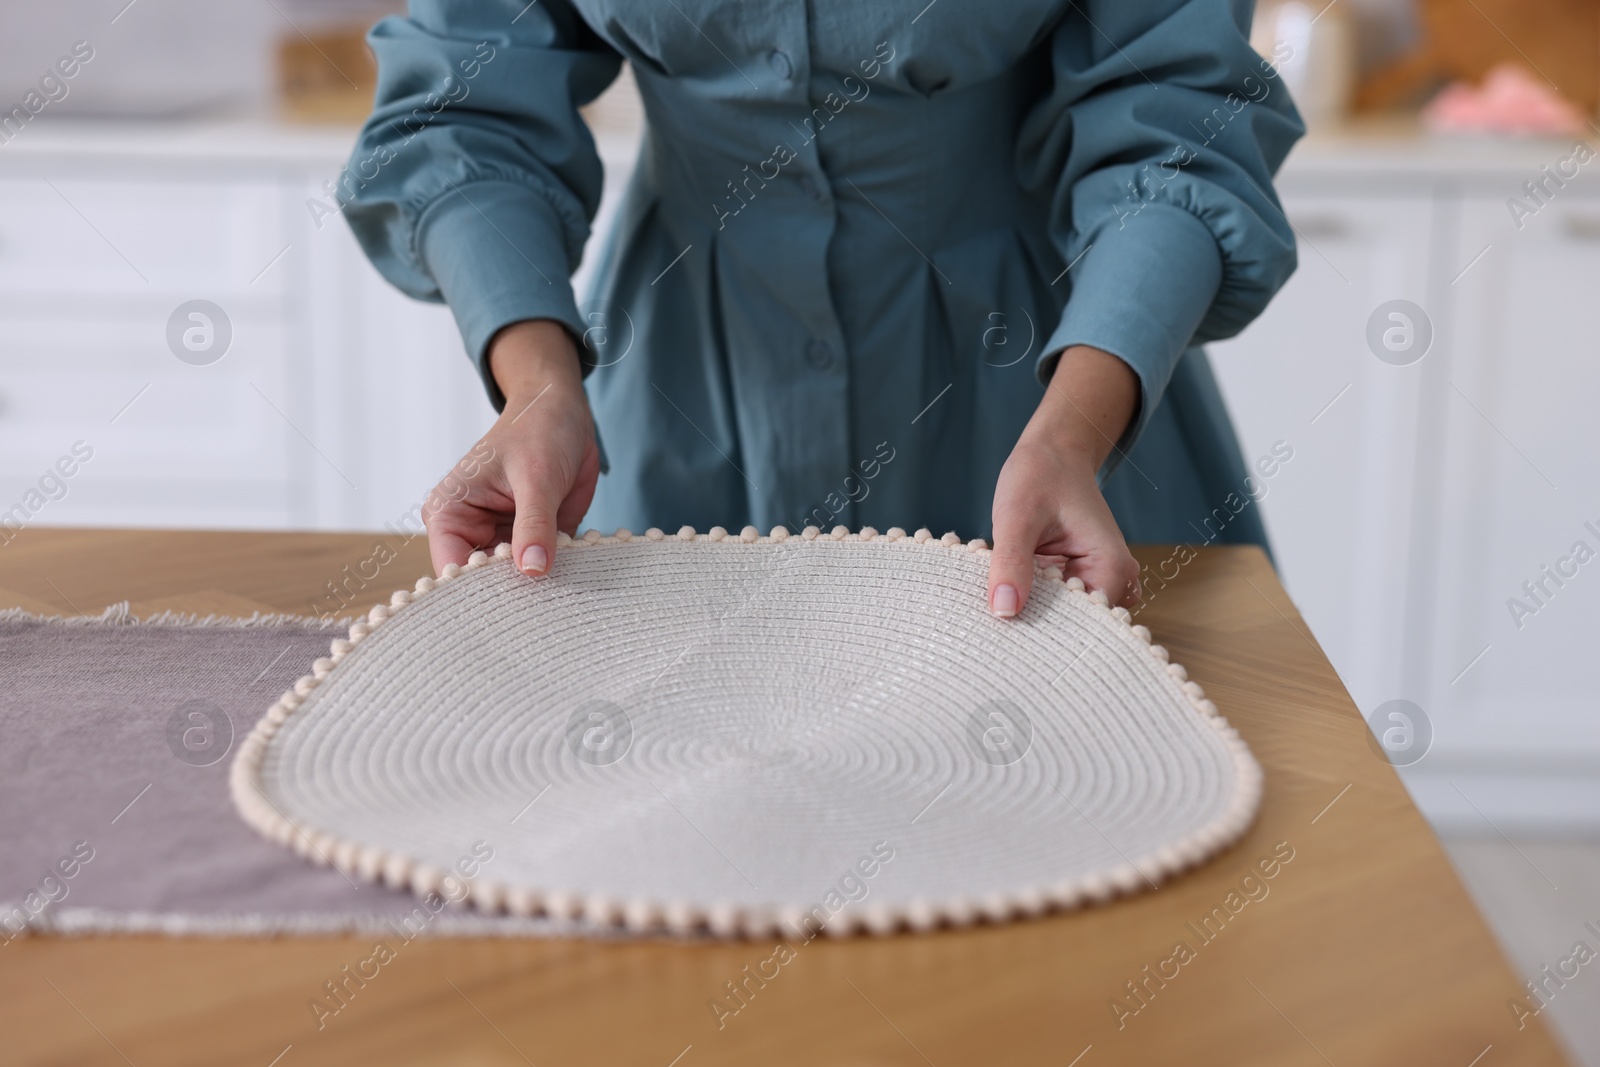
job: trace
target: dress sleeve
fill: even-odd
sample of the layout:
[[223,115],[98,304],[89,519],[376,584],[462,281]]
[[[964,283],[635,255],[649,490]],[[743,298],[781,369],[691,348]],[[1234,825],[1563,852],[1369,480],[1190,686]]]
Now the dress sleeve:
[[569,280],[580,259],[603,188],[603,171],[593,139],[577,110],[610,85],[620,70],[620,56],[592,32],[564,0],[412,0],[409,16],[384,19],[368,35],[379,69],[374,112],[366,122],[337,190],[342,210],[362,247],[386,279],[414,298],[448,303],[497,410],[505,403],[488,370],[485,348],[497,330],[515,321],[534,318],[558,319],[579,337],[583,330]]
[[1110,352],[1128,363],[1142,383],[1139,410],[1119,446],[1125,452],[1143,430],[1186,346],[1232,336],[1258,315],[1296,266],[1294,235],[1271,187],[1271,177],[1304,128],[1280,78],[1249,46],[1250,0],[1076,0],[1049,40],[1051,87],[1024,119],[1019,138],[1019,176],[1025,188],[1049,198],[1049,237],[1069,268],[1070,291],[1062,317],[1037,364],[1041,380],[1047,382],[1062,348],[1081,343]]

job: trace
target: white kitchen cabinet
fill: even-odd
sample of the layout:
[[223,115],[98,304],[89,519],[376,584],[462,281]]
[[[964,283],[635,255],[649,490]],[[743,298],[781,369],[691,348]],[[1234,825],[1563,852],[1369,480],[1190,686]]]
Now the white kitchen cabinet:
[[[1600,395],[1600,359],[1595,358],[1600,328],[1600,199],[1578,192],[1515,230],[1502,200],[1475,198],[1464,203],[1463,230],[1473,246],[1493,245],[1479,266],[1462,281],[1461,330],[1452,367],[1452,392],[1444,426],[1441,498],[1434,555],[1440,614],[1432,635],[1434,657],[1442,668],[1461,667],[1487,646],[1483,659],[1454,685],[1434,688],[1462,719],[1465,751],[1498,751],[1503,736],[1519,751],[1566,752],[1562,764],[1581,753],[1600,766],[1600,701],[1584,673],[1571,668],[1590,662],[1600,630],[1600,537],[1585,524],[1600,528],[1600,470],[1596,470],[1595,404]],[[1550,570],[1581,540],[1597,558],[1587,565],[1569,562],[1565,579]],[[1530,612],[1510,610],[1513,600]]]
[[[280,395],[293,390],[281,278],[251,281],[283,244],[275,183],[246,175],[230,182],[174,171],[123,174],[99,161],[68,160],[18,153],[0,176],[0,493],[0,511],[22,502],[47,469],[79,442],[93,454],[66,483],[64,497],[48,502],[33,521],[133,524],[279,525],[295,492],[281,422],[255,391]],[[204,295],[228,306],[234,334],[226,357],[209,367],[177,360],[167,345],[167,319],[179,304]]]
[[1593,460],[1600,448],[1595,411],[1600,385],[1595,339],[1600,333],[1600,187],[1592,182],[1571,185],[1518,230],[1502,196],[1470,193],[1459,204],[1463,252],[1484,257],[1456,283],[1455,332],[1439,424],[1437,505],[1424,512],[1419,569],[1429,568],[1432,613],[1417,653],[1427,675],[1415,686],[1434,714],[1440,744],[1416,773],[1417,789],[1434,791],[1464,819],[1481,818],[1471,804],[1496,821],[1548,826],[1548,809],[1563,810],[1574,824],[1591,828],[1600,816],[1600,707],[1590,674],[1600,627],[1600,475]]
[[[340,217],[317,218],[308,206],[345,160],[352,131],[289,131],[274,127],[79,127],[65,123],[30,131],[0,155],[0,515],[22,500],[48,468],[80,439],[94,452],[68,482],[66,495],[39,508],[33,523],[212,527],[366,529],[401,523],[494,418],[446,308],[411,301],[390,288],[366,262]],[[168,344],[168,320],[180,305],[198,298],[217,304],[232,330],[231,345],[216,362],[197,366],[179,359]]]
[[[1365,715],[1392,699],[1412,700],[1426,714],[1433,736],[1428,753],[1401,773],[1434,822],[1483,832],[1600,827],[1600,723],[1587,668],[1600,627],[1600,556],[1557,590],[1543,609],[1517,629],[1506,603],[1583,538],[1600,554],[1600,492],[1600,427],[1592,412],[1600,381],[1593,340],[1600,326],[1600,179],[1585,169],[1519,230],[1505,202],[1570,147],[1539,143],[1511,146],[1337,139],[1310,143],[1286,167],[1278,186],[1300,234],[1300,270],[1259,321],[1233,341],[1213,347],[1213,358],[1248,456],[1283,438],[1297,446],[1263,506],[1285,583]],[[1433,325],[1432,346],[1419,361],[1399,367],[1377,358],[1366,339],[1368,317],[1385,301],[1399,298],[1419,304]],[[1311,426],[1303,415],[1348,380],[1352,388]]]
[[323,194],[310,180],[297,192],[301,240],[307,257],[303,333],[307,380],[316,384],[308,397],[308,435],[316,439],[321,455],[304,449],[311,508],[323,528],[374,529],[399,524],[495,420],[479,377],[467,359],[454,321],[446,307],[405,299],[376,274],[342,220],[328,217],[319,231],[304,201]]
[[273,181],[242,176],[232,180],[193,180],[179,167],[168,173],[121,174],[113,166],[53,161],[0,181],[0,288],[11,302],[30,297],[77,299],[79,314],[95,314],[98,308],[87,303],[92,297],[121,296],[137,299],[170,293],[201,293],[269,299],[281,292],[282,275],[252,279],[283,246],[278,187]]
[[1423,193],[1341,195],[1311,191],[1284,195],[1285,212],[1301,238],[1298,270],[1260,319],[1237,341],[1213,347],[1212,360],[1227,395],[1246,457],[1268,455],[1279,440],[1294,448],[1293,457],[1266,486],[1264,514],[1280,570],[1318,639],[1359,701],[1381,702],[1400,685],[1404,649],[1358,605],[1398,605],[1396,591],[1405,588],[1415,467],[1405,459],[1415,448],[1415,425],[1406,415],[1417,404],[1418,377],[1413,367],[1394,367],[1375,359],[1365,340],[1366,325],[1373,308],[1393,298],[1425,302],[1433,221],[1430,199]]

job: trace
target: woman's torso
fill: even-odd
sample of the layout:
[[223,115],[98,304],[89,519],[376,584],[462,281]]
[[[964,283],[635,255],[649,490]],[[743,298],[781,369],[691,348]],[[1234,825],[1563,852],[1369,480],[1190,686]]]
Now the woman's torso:
[[[590,514],[595,526],[904,526],[987,536],[994,484],[1001,466],[1043,393],[1034,366],[1066,300],[1071,280],[1044,227],[1056,181],[1030,163],[1043,133],[1023,130],[1030,109],[1051,89],[1045,44],[1070,4],[1049,0],[1001,5],[913,4],[905,10],[833,0],[758,8],[729,0],[675,0],[646,6],[576,0],[583,17],[633,68],[649,122],[640,161],[583,313],[606,328],[590,389],[610,467]],[[1197,482],[1190,456],[1134,454],[1140,468],[1164,470],[1174,491],[1152,497],[1141,485],[1113,495],[1127,532],[1169,539],[1187,527],[1168,504],[1200,507],[1211,491]],[[1188,401],[1187,423],[1160,436],[1166,451],[1221,451],[1214,468],[1233,470],[1237,452],[1218,398],[1203,389]]]

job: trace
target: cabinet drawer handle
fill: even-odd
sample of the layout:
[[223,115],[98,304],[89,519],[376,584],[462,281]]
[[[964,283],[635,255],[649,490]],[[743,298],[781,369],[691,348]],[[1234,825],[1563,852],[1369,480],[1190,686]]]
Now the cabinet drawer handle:
[[1345,218],[1337,215],[1289,216],[1290,224],[1299,235],[1308,240],[1325,239],[1339,239],[1349,236],[1353,228]]
[[1600,241],[1600,216],[1569,213],[1564,218],[1564,229],[1566,236],[1572,239],[1586,241]]

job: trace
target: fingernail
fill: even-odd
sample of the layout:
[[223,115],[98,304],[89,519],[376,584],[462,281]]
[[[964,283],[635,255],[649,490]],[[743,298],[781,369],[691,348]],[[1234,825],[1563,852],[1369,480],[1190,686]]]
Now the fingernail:
[[1015,587],[1009,584],[1002,584],[996,587],[992,595],[991,610],[993,615],[1000,618],[1009,618],[1015,616],[1018,610],[1018,593]]
[[546,550],[541,545],[530,545],[524,551],[522,558],[522,569],[526,572],[532,574],[542,574],[547,570],[548,560]]

